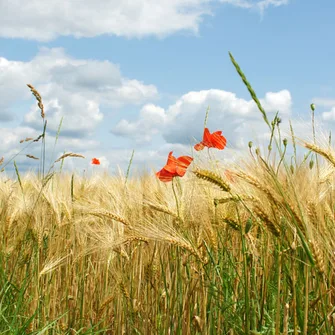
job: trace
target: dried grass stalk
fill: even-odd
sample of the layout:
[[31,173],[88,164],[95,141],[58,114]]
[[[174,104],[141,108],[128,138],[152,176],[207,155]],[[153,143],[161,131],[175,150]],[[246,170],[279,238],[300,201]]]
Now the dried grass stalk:
[[30,89],[32,93],[35,97],[38,102],[38,106],[41,111],[41,116],[43,119],[45,118],[44,105],[43,105],[41,96],[37,90],[30,84],[27,84],[27,85]]

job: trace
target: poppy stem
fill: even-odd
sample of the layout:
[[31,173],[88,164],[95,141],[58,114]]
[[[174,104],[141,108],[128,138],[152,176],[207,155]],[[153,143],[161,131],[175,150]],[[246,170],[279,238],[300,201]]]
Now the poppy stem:
[[178,199],[176,193],[174,183],[174,179],[172,179],[172,188],[176,202],[177,211],[178,219],[180,218],[180,214],[179,209]]

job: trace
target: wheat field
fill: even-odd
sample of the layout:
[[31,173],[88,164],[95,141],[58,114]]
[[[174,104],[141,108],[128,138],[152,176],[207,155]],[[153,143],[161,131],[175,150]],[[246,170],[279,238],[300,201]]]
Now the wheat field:
[[[335,290],[334,286],[335,242],[334,190],[335,152],[330,143],[306,142],[295,137],[293,127],[289,139],[281,138],[279,117],[269,120],[256,95],[231,53],[232,62],[251,95],[272,135],[267,150],[261,150],[249,142],[249,155],[237,163],[209,162],[206,167],[194,160],[183,177],[173,178],[172,182],[164,183],[153,174],[144,174],[139,177],[96,175],[89,178],[56,170],[55,165],[45,172],[43,150],[39,173],[22,175],[15,162],[16,179],[0,176],[0,334],[253,334],[335,334]],[[44,149],[47,126],[42,97],[32,85],[28,85],[38,102],[44,124],[42,135],[35,139],[23,140],[30,143],[39,142]],[[82,155],[68,152],[54,161],[60,163],[67,159],[82,159]],[[296,154],[297,146],[306,153],[303,159]],[[4,167],[14,160],[5,157],[1,163]],[[289,146],[294,149],[293,157],[286,154]]]

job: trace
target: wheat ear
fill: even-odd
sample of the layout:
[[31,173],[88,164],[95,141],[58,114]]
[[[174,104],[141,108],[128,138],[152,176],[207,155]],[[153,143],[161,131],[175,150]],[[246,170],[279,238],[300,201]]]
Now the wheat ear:
[[198,169],[199,170],[191,171],[199,178],[205,180],[214,184],[218,186],[225,192],[230,192],[230,186],[218,175],[210,171],[206,170]]

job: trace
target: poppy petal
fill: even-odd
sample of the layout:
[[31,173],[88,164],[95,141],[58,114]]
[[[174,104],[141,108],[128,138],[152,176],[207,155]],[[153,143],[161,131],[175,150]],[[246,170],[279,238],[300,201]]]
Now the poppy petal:
[[201,142],[197,144],[194,146],[194,148],[196,151],[200,151],[200,150],[204,149],[204,144]]
[[203,139],[202,143],[206,146],[210,147],[211,143],[211,135],[208,128],[205,128],[204,130]]
[[184,176],[188,167],[191,163],[193,160],[193,158],[189,156],[182,156],[177,159],[177,165],[176,172],[180,177]]
[[167,164],[165,165],[163,169],[156,173],[156,175],[161,181],[166,182],[172,181],[174,177],[179,176],[181,177],[185,175],[187,167],[190,165],[193,160],[193,158],[188,156],[182,156],[178,158],[175,158],[172,154],[173,152],[171,151],[168,156]]
[[221,150],[225,148],[226,144],[226,138],[224,136],[213,133],[212,136],[212,141],[213,147],[214,147]]
[[171,151],[168,156],[167,164],[162,168],[169,172],[173,174],[176,173],[177,161],[177,159],[172,155],[173,151]]
[[156,176],[163,182],[167,182],[172,181],[172,180],[174,176],[173,174],[172,174],[168,171],[163,168],[163,169],[156,173]]
[[95,158],[93,158],[91,162],[91,164],[98,165],[100,165],[100,163],[99,159]]

